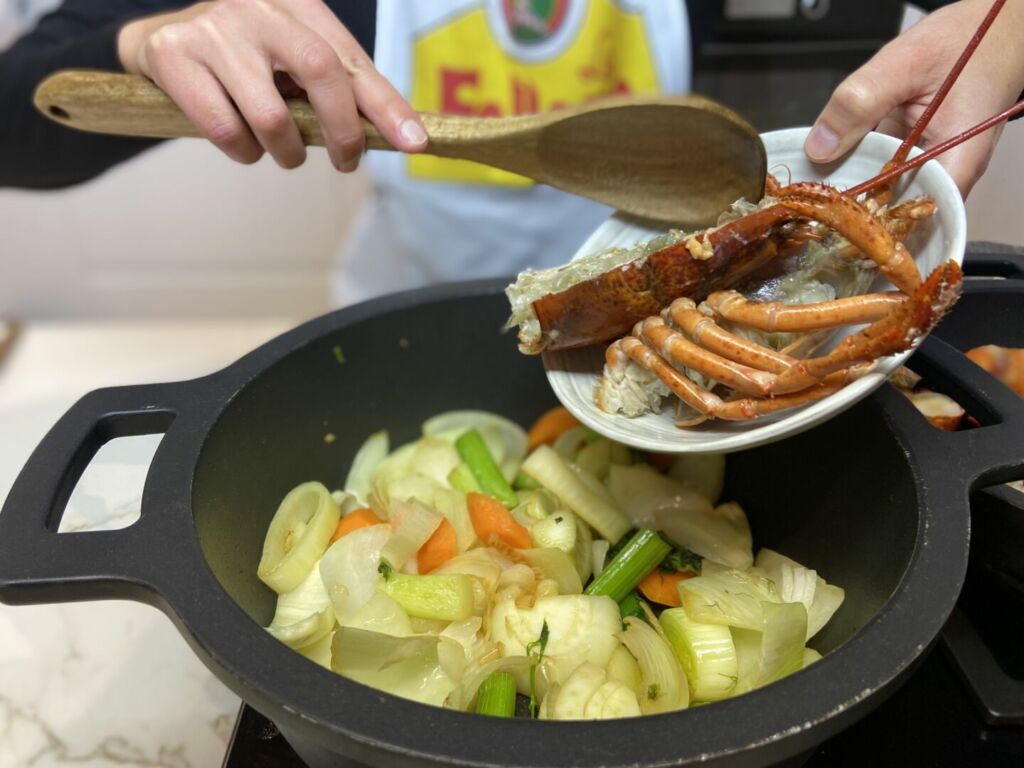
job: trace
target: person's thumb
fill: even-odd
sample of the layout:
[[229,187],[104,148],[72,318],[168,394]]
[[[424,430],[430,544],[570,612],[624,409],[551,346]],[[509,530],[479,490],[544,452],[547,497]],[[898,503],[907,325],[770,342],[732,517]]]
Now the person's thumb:
[[[839,85],[815,122],[804,146],[805,153],[813,162],[828,162],[846,153],[887,115],[913,97],[915,89],[906,70],[900,70],[894,56],[883,49],[875,58],[853,73]],[[903,76],[892,76],[893,71],[901,72]]]

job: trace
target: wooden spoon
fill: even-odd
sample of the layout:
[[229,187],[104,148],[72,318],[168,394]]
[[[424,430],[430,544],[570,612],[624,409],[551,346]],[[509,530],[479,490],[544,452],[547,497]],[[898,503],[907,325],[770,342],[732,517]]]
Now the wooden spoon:
[[[429,138],[426,154],[470,160],[510,171],[642,217],[670,222],[683,228],[713,225],[720,213],[741,196],[753,202],[762,198],[766,171],[765,149],[756,131],[733,111],[698,95],[673,96],[615,97],[572,108],[526,116],[491,118],[420,114]],[[35,94],[35,105],[49,118],[80,130],[121,135],[164,138],[198,136],[198,131],[170,98],[149,80],[135,75],[87,71],[65,71],[54,74],[41,83]],[[324,146],[319,122],[310,104],[302,100],[286,101],[306,145]],[[364,120],[367,149],[394,150],[373,125]]]

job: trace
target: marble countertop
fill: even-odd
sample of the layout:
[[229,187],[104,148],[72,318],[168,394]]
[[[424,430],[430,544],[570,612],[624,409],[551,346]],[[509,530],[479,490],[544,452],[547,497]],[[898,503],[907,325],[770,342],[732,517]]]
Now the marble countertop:
[[[239,699],[208,672],[162,612],[143,604],[115,601],[34,606],[0,606],[0,768],[64,766],[87,768],[134,766],[177,768],[220,766],[239,706]],[[155,323],[43,323],[27,325],[0,367],[0,499],[5,498],[21,467],[44,434],[75,400],[96,387],[186,379],[215,371],[296,323],[282,320]],[[138,517],[142,485],[159,436],[114,440],[99,452],[77,486],[61,524],[61,531],[125,527]]]

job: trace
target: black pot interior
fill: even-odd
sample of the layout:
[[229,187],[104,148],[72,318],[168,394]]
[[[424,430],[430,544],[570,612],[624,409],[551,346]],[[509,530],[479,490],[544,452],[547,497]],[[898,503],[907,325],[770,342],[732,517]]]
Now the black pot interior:
[[[335,489],[343,483],[353,454],[370,433],[387,427],[394,446],[417,437],[423,420],[445,410],[471,408],[492,410],[525,425],[556,402],[544,378],[540,359],[518,354],[512,335],[498,333],[508,314],[504,296],[494,293],[394,309],[378,317],[340,326],[281,358],[246,386],[231,402],[213,428],[201,452],[193,488],[195,524],[204,554],[221,585],[257,624],[266,625],[273,615],[274,595],[255,576],[265,531],[281,497],[297,483],[316,479]],[[895,589],[911,557],[918,530],[918,504],[911,466],[872,398],[820,427],[780,443],[729,456],[724,500],[739,500],[750,518],[756,546],[771,546],[811,567],[846,590],[846,601],[837,616],[812,644],[823,653],[838,647],[874,616]]]

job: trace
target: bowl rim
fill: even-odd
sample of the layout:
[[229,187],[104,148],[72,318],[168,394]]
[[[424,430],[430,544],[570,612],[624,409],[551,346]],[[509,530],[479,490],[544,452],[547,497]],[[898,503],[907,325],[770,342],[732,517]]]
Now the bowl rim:
[[[601,413],[583,393],[592,390],[604,358],[598,347],[543,353],[546,375],[560,402],[588,427],[608,437],[644,450],[672,453],[726,453],[760,446],[809,429],[854,405],[876,389],[912,355],[914,349],[876,361],[868,373],[830,396],[804,406],[752,421],[712,424],[710,429],[682,430],[674,427],[666,414],[647,414],[634,421],[623,416]],[[899,181],[897,189],[921,178],[929,193],[953,204],[951,211],[948,206],[941,207],[942,225],[950,227],[951,237],[943,249],[946,256],[961,265],[966,246],[966,212],[960,192],[952,178],[934,158]],[[866,135],[851,151],[835,162],[821,166],[823,177],[859,155],[882,158],[891,157],[901,141],[891,136],[872,132]],[[762,133],[768,153],[769,172],[780,165],[771,153],[802,148],[810,127],[797,127]],[[588,253],[608,245],[601,240],[602,233],[613,231],[629,219],[613,215],[595,230],[576,254]],[[921,155],[922,149],[914,147],[909,156]],[[630,427],[630,421],[640,429]]]

